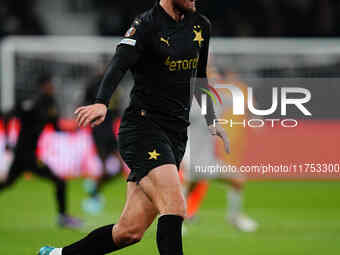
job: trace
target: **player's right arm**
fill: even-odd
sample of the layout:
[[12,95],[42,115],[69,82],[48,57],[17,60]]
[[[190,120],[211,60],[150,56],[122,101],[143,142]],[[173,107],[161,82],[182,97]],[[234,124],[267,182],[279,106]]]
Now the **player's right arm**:
[[[206,33],[208,35],[205,43],[201,50],[199,63],[198,64],[198,68],[197,77],[202,79],[202,81],[197,83],[197,86],[195,91],[195,95],[196,99],[201,107],[201,100],[202,88],[208,90],[209,90],[207,74],[208,61],[209,51],[209,44],[211,32],[211,23],[206,17],[202,16],[206,23],[207,30]],[[214,122],[216,116],[214,110],[214,106],[212,101],[209,96],[207,99],[207,113],[205,117],[210,133],[214,136],[219,136],[223,140],[225,147],[226,152],[230,154],[230,144],[228,136],[223,128],[219,125]]]
[[76,116],[76,120],[79,126],[86,126],[91,123],[91,127],[99,125],[103,122],[107,113],[107,107],[111,97],[126,72],[137,63],[144,49],[146,36],[145,35],[145,26],[140,19],[136,19],[133,23],[132,27],[129,29],[124,38],[117,47],[116,53],[115,54],[106,70],[96,97],[95,103],[91,105],[77,108],[75,112]]

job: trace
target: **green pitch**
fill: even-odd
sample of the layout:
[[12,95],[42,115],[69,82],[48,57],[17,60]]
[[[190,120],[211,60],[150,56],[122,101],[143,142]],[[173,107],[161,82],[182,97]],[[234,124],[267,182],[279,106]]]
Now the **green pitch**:
[[[246,189],[246,211],[261,224],[257,233],[239,233],[224,221],[225,213],[225,190],[223,184],[213,181],[196,224],[187,225],[188,232],[184,239],[185,254],[192,255],[234,254],[241,255],[271,255],[275,254],[290,255],[302,255],[340,254],[340,182],[257,182],[249,183]],[[87,232],[97,226],[116,222],[123,205],[125,190],[125,183],[119,179],[105,189],[106,207],[104,212],[97,216],[90,216],[83,213],[81,209],[81,202],[85,197],[81,181],[71,182],[68,192],[70,209],[73,214],[86,220],[87,226],[81,232],[61,229],[56,226],[55,222],[56,216],[54,199],[52,195],[53,187],[46,182],[34,178],[29,181],[22,180],[10,190],[0,193],[0,255],[35,255],[38,249],[45,244],[59,247],[80,239]],[[146,234],[144,239],[141,243],[116,253],[122,255],[157,255],[155,239],[155,224]]]

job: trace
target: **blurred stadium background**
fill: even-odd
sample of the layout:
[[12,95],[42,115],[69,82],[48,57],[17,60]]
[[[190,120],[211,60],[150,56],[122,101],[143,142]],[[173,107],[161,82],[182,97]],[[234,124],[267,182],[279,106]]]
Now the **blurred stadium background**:
[[[143,1],[63,0],[56,1],[44,0],[27,1],[1,0],[0,5],[0,79],[1,83],[0,98],[1,111],[6,112],[12,109],[17,101],[32,97],[36,94],[39,77],[47,72],[52,75],[61,119],[62,135],[47,127],[40,139],[38,152],[40,158],[71,182],[68,201],[71,212],[85,220],[87,226],[80,231],[65,230],[57,227],[51,185],[27,173],[12,189],[0,193],[0,254],[34,254],[41,245],[47,243],[60,246],[78,239],[93,226],[115,222],[123,206],[125,194],[124,178],[118,178],[104,189],[105,209],[96,216],[86,214],[82,209],[82,201],[86,198],[82,178],[87,177],[96,178],[102,169],[89,130],[76,128],[72,118],[74,109],[82,104],[86,87],[90,81],[100,73],[113,55],[115,47],[135,16],[154,4],[154,0]],[[223,155],[221,145],[216,142],[216,154],[228,164],[238,165],[323,163],[335,166],[339,165],[340,141],[339,79],[340,62],[340,2],[335,0],[304,0],[204,1],[197,2],[200,11],[209,17],[213,25],[210,67],[225,81],[232,81],[244,89],[248,78],[286,80],[298,82],[298,78],[307,78],[317,82],[311,82],[308,87],[312,92],[312,118],[291,115],[301,123],[297,128],[228,129],[233,151],[227,158]],[[245,194],[247,212],[259,222],[260,228],[256,233],[240,233],[225,222],[225,194],[223,186],[218,182],[212,182],[196,224],[189,225],[185,238],[186,254],[315,254],[340,252],[340,198],[339,171],[320,173],[310,171],[306,174],[291,173],[284,175],[250,175]],[[120,254],[157,254],[154,238],[156,228],[152,227],[141,244],[120,252]],[[0,119],[0,180],[6,178],[8,155],[6,151],[4,125]],[[127,104],[132,81],[128,73],[119,88],[119,101],[115,103],[120,114]],[[257,82],[255,100],[260,108],[269,106],[271,98],[265,85]],[[10,143],[15,143],[20,124],[12,119],[9,135]],[[227,110],[223,113],[230,117]]]

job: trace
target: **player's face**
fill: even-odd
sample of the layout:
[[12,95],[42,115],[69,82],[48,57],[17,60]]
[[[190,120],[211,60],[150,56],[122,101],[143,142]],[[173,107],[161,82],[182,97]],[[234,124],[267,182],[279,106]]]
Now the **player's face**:
[[196,10],[196,0],[173,0],[173,2],[174,6],[182,12],[184,13],[187,12],[195,12]]

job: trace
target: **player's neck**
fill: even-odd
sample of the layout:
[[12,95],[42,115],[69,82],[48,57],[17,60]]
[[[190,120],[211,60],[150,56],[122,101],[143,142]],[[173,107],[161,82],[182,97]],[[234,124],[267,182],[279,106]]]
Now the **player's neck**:
[[177,22],[181,21],[184,17],[184,14],[176,8],[175,7],[172,2],[173,1],[167,0],[162,0],[160,1],[160,5],[165,11],[165,12]]

